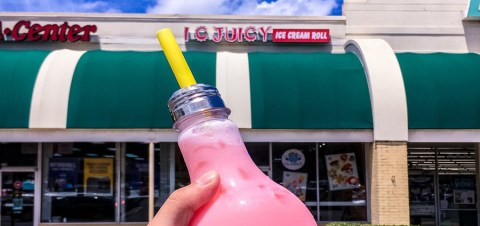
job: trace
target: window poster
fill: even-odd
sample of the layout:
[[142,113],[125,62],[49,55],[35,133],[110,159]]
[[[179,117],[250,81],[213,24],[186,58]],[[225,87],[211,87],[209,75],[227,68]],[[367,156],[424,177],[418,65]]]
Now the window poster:
[[475,194],[474,190],[455,190],[453,191],[454,199],[454,204],[469,204],[474,205],[475,203]]
[[359,180],[356,162],[355,153],[343,153],[339,154],[325,155],[326,160],[326,164],[329,184],[329,189],[333,191],[334,190],[342,190],[351,189],[355,188],[359,186]]
[[286,188],[298,197],[301,201],[305,202],[306,198],[306,186],[308,174],[306,173],[292,172],[288,171],[284,171],[283,174],[283,184],[285,188]]
[[[12,210],[14,214],[21,214],[21,213],[23,210],[23,199],[21,198],[13,198],[12,201]],[[13,224],[14,223],[10,224],[13,225]]]
[[463,204],[472,205],[476,204],[475,199],[475,178],[472,176],[465,176],[463,177],[459,177],[453,178],[453,190],[454,204]]
[[55,192],[67,192],[74,191],[77,186],[77,177],[79,168],[79,164],[77,158],[50,158],[49,163],[49,175],[48,173],[49,183],[48,181],[50,191]]
[[113,159],[109,158],[84,158],[84,187],[86,193],[113,193]]

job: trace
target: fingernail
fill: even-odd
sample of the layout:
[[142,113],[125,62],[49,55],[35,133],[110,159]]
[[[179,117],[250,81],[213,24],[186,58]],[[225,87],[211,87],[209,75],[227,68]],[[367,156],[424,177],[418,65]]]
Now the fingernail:
[[213,171],[209,171],[203,175],[195,181],[196,183],[202,186],[206,185],[210,183],[217,177],[217,173],[216,172],[212,170]]

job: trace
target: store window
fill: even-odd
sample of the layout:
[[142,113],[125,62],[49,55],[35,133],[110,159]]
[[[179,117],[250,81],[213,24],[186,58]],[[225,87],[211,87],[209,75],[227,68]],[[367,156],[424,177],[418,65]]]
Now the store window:
[[245,143],[246,147],[247,150],[251,158],[256,165],[267,175],[271,177],[270,161],[269,148],[269,143]]
[[367,221],[366,186],[364,145],[359,143],[318,143],[319,191],[319,195],[320,216],[319,221]]
[[[295,194],[305,204],[317,221],[367,221],[366,185],[364,145],[360,143],[246,143],[250,155],[259,168],[263,168],[271,170],[271,178]],[[271,144],[271,158],[269,153],[270,148]],[[272,169],[267,166],[271,165]]]
[[[174,189],[174,185],[172,183],[174,172],[171,171],[171,166],[173,169],[173,161],[176,157],[175,152],[178,146],[174,143],[160,143],[154,145],[154,165],[155,171],[154,182],[155,180],[154,193],[155,197],[154,204],[154,213],[157,213],[160,208],[167,199]],[[182,168],[182,172],[186,169]],[[181,182],[182,184],[186,182]],[[185,164],[182,165],[185,167]]]
[[122,222],[148,222],[148,213],[149,177],[149,156],[149,144],[145,143],[126,143],[123,158],[124,170],[121,170],[122,174],[121,192],[122,196],[120,203],[121,208],[120,212],[122,213],[121,218]]
[[273,170],[272,179],[285,187],[298,197],[301,201],[305,203],[307,207],[317,220],[318,219],[317,202],[317,187],[316,183],[317,179],[316,166],[316,143],[272,143],[272,152],[273,160],[272,165]]
[[37,155],[38,143],[0,143],[0,167],[19,166],[37,166]]
[[[316,220],[324,222],[333,221],[367,221],[367,201],[364,143],[291,143],[247,142],[245,144],[248,152],[253,161],[265,174],[270,176],[274,181],[285,187],[298,197],[308,208]],[[156,201],[155,206],[157,211],[171,192],[176,189],[186,186],[190,183],[188,171],[177,143],[163,143],[155,146],[155,152],[156,172],[164,172],[155,176]],[[174,175],[168,174],[166,168],[174,168]]]
[[110,222],[115,221],[115,209],[118,204],[115,199],[117,190],[115,189],[116,179],[116,156],[118,151],[116,143],[49,143],[43,145],[43,184],[41,216],[41,222]]
[[178,145],[179,144],[175,144],[173,148],[174,148],[174,153],[175,153],[174,157],[175,173],[175,179],[174,188],[175,190],[181,188],[190,184],[190,179],[187,167],[184,161],[182,154]]

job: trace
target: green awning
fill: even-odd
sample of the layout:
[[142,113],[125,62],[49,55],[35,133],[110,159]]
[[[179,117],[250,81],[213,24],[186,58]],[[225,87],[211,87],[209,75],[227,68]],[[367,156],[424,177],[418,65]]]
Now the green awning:
[[[78,62],[72,81],[68,111],[67,128],[172,128],[172,122],[166,104],[173,92],[178,89],[178,85],[165,57],[163,52],[133,52],[91,51],[84,54]],[[215,85],[215,53],[185,52],[185,56],[190,67],[199,82]]]
[[409,124],[409,128],[416,129],[480,129],[480,75],[479,69],[480,61],[480,55],[471,53],[467,54],[458,54],[436,53],[425,54],[407,53],[399,53],[397,56],[403,75],[407,99]]
[[362,65],[357,57],[353,53],[341,54],[319,53],[251,53],[249,55],[252,110],[252,127],[266,129],[369,129],[373,128],[371,107],[367,82]]
[[49,53],[49,51],[17,51],[1,50],[0,53],[0,128],[28,128],[29,124],[30,102],[32,95],[33,88],[35,83],[37,73],[43,61]]
[[[41,123],[32,127],[32,119],[38,120],[46,117],[31,117],[46,108],[44,92],[50,90],[58,78],[47,81],[51,84],[42,91],[33,92],[44,85],[37,77],[40,71],[48,71],[48,63],[59,59],[50,57],[58,51],[26,51],[0,50],[0,128],[171,128],[171,121],[166,105],[167,100],[178,86],[162,52],[104,51],[98,50],[81,53],[73,64],[71,84],[65,93],[64,127],[49,126]],[[362,65],[354,54],[306,53],[249,53],[247,58],[249,67],[250,90],[244,95],[250,95],[251,119],[251,128],[259,129],[372,129],[372,115],[367,83]],[[480,54],[458,54],[436,53],[427,54],[399,53],[397,57],[403,74],[408,106],[409,128],[416,129],[480,129],[480,78],[478,71]],[[185,56],[198,81],[215,85],[219,68],[216,53],[186,52]]]
[[[134,128],[145,129],[171,128],[172,124],[166,104],[171,94],[179,87],[162,52],[106,51],[99,50],[91,51],[56,50],[51,52],[45,51],[10,51],[0,50],[0,109],[0,128],[75,128],[110,129]],[[246,123],[242,128],[265,129],[372,129],[372,117],[367,85],[362,65],[354,54],[306,53],[241,53],[246,57],[234,58],[244,60],[246,69],[241,77],[250,80],[241,93],[228,93],[229,101],[248,100],[251,108],[247,109],[236,109],[236,113],[251,116],[251,123]],[[185,56],[198,82],[215,85],[218,78],[222,76],[224,88],[230,86],[236,86],[235,80],[229,80],[222,69],[231,64],[218,62],[218,53],[194,52],[185,52]]]

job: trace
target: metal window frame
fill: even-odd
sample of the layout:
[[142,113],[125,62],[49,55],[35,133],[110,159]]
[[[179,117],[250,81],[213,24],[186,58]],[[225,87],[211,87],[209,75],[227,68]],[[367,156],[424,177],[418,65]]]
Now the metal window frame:
[[126,143],[122,143],[116,142],[116,147],[117,151],[115,157],[116,166],[115,164],[116,179],[115,186],[117,191],[116,192],[116,211],[115,209],[116,223],[125,222],[125,218],[126,216],[125,211],[125,207],[124,202],[126,198],[125,193],[125,186],[123,186],[125,183],[125,175],[124,171],[126,164],[125,160],[126,154]]
[[154,194],[154,190],[155,180],[154,182],[155,174],[154,151],[154,143],[150,141],[148,150],[149,152],[148,156],[149,180],[149,185],[148,196],[149,194],[148,203],[148,220],[150,221],[154,216],[154,203],[155,199]]

